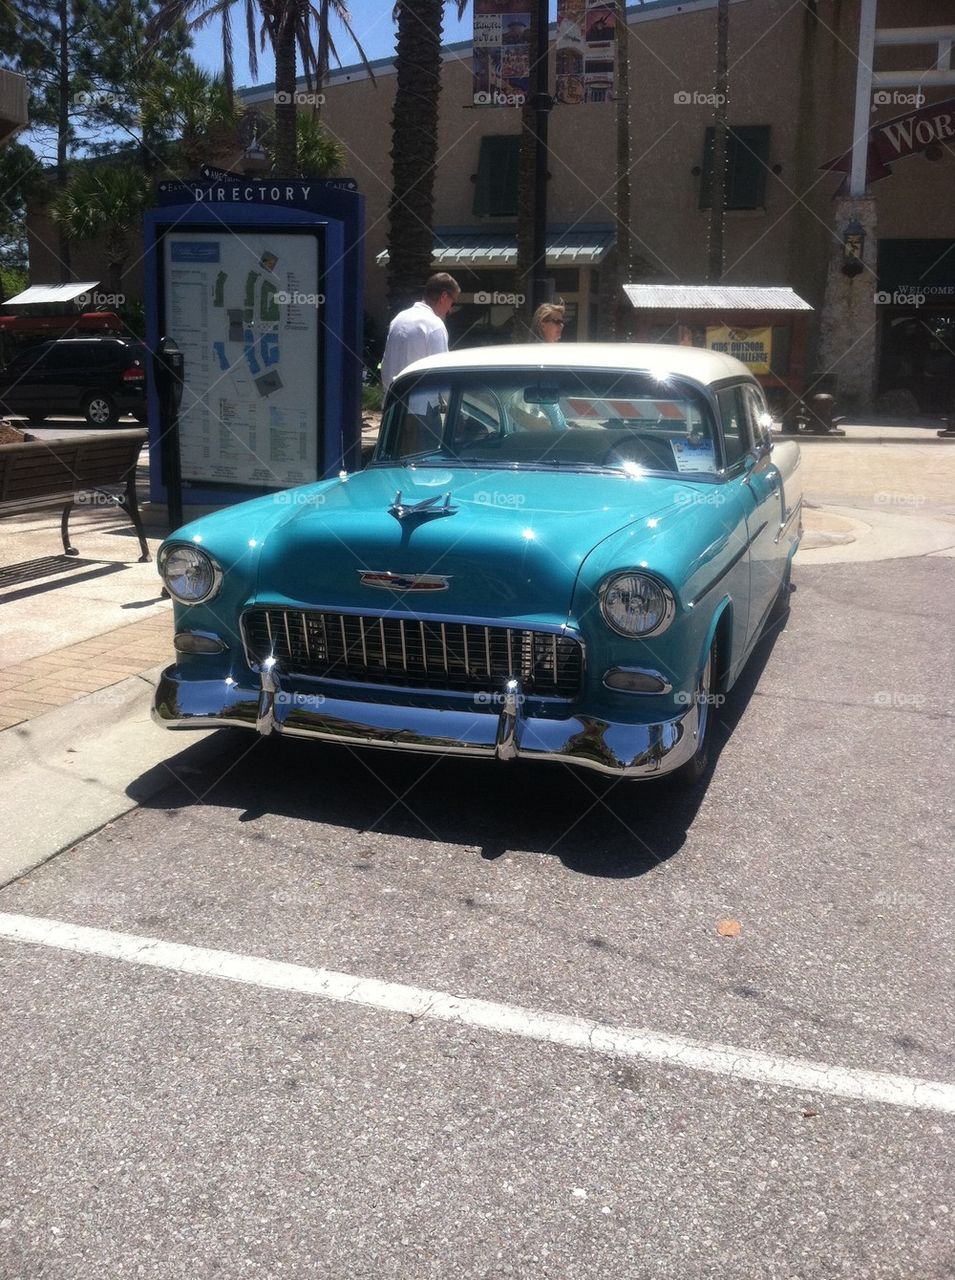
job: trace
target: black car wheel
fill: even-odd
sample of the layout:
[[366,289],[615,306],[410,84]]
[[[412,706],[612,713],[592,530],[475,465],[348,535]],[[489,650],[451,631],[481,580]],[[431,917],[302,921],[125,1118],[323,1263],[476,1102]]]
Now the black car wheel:
[[83,411],[88,426],[101,428],[115,426],[118,420],[114,404],[105,393],[94,392],[84,400]]

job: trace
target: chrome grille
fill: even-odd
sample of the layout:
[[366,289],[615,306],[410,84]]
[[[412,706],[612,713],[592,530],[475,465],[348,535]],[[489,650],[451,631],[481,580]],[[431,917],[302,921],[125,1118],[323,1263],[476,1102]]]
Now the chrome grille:
[[582,647],[574,638],[541,631],[450,621],[423,620],[392,615],[368,615],[258,608],[245,613],[243,622],[249,658],[257,664],[272,655],[287,673],[378,684],[472,692],[497,692],[508,678],[519,678],[524,694],[572,699],[579,691],[582,671]]

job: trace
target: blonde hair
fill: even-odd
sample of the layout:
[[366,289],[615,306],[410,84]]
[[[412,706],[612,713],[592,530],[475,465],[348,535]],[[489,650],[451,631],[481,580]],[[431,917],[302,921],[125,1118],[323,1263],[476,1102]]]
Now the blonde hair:
[[552,319],[565,320],[565,305],[561,303],[545,303],[538,307],[532,318],[531,325],[531,331],[534,338],[538,340],[543,340],[543,334],[541,326],[544,321]]

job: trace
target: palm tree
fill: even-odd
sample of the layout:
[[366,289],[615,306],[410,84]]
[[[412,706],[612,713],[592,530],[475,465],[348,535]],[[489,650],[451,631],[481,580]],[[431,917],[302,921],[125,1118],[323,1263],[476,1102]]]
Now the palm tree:
[[707,283],[719,283],[722,278],[725,258],[724,245],[727,169],[728,125],[728,92],[729,0],[718,0],[717,26],[716,103],[714,115],[714,137],[712,157],[711,210],[707,266]]
[[[254,80],[258,75],[258,51],[270,43],[275,57],[275,171],[293,175],[296,171],[296,100],[297,62],[300,57],[308,88],[320,87],[323,68],[328,68],[329,50],[338,57],[328,31],[329,10],[335,15],[354,45],[364,66],[373,77],[373,72],[361,44],[352,27],[351,18],[345,0],[318,0],[318,7],[310,0],[243,0],[249,55],[249,71]],[[222,23],[224,80],[228,86],[232,77],[232,39],[230,11],[237,0],[164,0],[153,25],[157,34],[184,19],[191,30],[199,30],[218,17]],[[313,39],[313,25],[317,26],[320,38],[318,49]],[[321,48],[323,31],[326,44]]]
[[198,178],[201,163],[221,163],[222,159],[238,149],[243,110],[227,87],[224,77],[211,75],[189,59],[182,70],[153,80],[145,87],[141,104],[141,125],[144,138],[162,139],[175,138],[173,149],[160,143],[147,147],[147,157],[158,150],[169,153],[169,168]]
[[[397,81],[392,127],[392,192],[389,207],[389,236],[388,295],[391,308],[397,311],[419,293],[424,280],[431,274],[434,169],[437,161],[438,102],[441,85],[441,46],[444,0],[398,0],[393,13],[397,21],[396,67]],[[458,16],[462,16],[468,0],[455,0]]]
[[76,169],[67,187],[58,193],[51,205],[51,214],[69,241],[98,241],[107,264],[107,287],[112,294],[122,292],[123,268],[131,250],[133,237],[140,234],[143,211],[146,204],[148,185],[142,170],[136,166],[95,165]]
[[[333,138],[314,115],[299,114],[296,119],[297,162],[295,176],[301,177],[328,178],[340,173],[345,163],[346,152],[344,147]],[[274,156],[272,140],[266,131],[263,138],[265,148],[270,156]]]

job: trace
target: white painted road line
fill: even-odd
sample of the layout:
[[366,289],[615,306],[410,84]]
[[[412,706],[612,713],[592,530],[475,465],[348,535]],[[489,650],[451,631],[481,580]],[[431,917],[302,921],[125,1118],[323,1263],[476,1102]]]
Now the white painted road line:
[[291,964],[12,913],[0,913],[0,937],[172,971],[309,995],[426,1020],[443,1021],[577,1049],[802,1091],[955,1115],[955,1085],[916,1078],[844,1068],[640,1030],[636,1030],[490,1001],[455,997],[446,993]]

